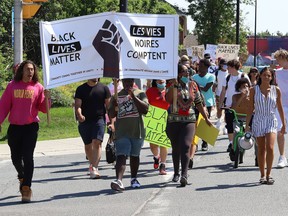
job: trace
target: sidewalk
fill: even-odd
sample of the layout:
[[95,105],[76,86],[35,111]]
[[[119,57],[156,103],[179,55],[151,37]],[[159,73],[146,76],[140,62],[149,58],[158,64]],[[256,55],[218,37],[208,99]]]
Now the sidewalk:
[[[76,138],[71,138],[54,140],[38,141],[37,142],[34,154],[34,157],[46,156],[59,155],[63,155],[72,154],[83,153],[84,155],[84,145],[82,140],[80,136]],[[8,145],[6,144],[0,144],[0,162],[4,160],[10,160],[10,149]],[[106,144],[109,137],[110,136],[106,133],[105,133],[102,145],[102,151],[105,151]],[[216,122],[215,118],[216,114],[214,109],[211,114],[211,121],[214,125]],[[225,122],[222,122],[221,128],[218,136],[222,135],[223,127],[225,127]],[[142,147],[149,147],[149,143],[146,141],[144,141],[144,146]]]
[[[82,140],[80,136],[76,138],[71,138],[54,140],[38,141],[37,142],[34,154],[34,157],[46,156],[59,155],[73,154],[82,153],[84,154],[84,145]],[[8,145],[9,144],[0,144],[0,162],[6,160],[10,160],[10,149]],[[102,147],[102,151],[105,151],[106,144],[109,137],[110,136],[106,133],[105,132]],[[144,143],[144,147],[149,146],[149,143],[145,141]]]

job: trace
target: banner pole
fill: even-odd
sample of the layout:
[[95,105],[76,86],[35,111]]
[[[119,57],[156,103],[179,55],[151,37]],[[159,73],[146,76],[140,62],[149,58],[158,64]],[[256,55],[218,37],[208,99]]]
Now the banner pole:
[[45,101],[47,113],[47,125],[50,126],[50,119],[51,121],[50,113],[49,104],[49,100],[46,96],[45,99]]

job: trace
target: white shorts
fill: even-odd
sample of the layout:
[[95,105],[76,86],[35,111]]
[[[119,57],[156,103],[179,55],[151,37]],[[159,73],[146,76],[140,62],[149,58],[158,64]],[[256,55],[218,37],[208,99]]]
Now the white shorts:
[[[276,109],[276,116],[278,124],[277,130],[278,132],[281,131],[282,126],[282,122],[279,114],[278,109]],[[285,117],[286,125],[286,134],[287,132],[287,121],[288,111],[288,107],[283,107]]]

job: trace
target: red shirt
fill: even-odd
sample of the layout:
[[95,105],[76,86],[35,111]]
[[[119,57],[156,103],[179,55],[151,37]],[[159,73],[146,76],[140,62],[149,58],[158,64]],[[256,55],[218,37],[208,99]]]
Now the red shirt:
[[150,105],[167,110],[168,109],[170,105],[165,99],[165,90],[163,90],[160,92],[157,87],[150,87],[146,92],[147,97]]

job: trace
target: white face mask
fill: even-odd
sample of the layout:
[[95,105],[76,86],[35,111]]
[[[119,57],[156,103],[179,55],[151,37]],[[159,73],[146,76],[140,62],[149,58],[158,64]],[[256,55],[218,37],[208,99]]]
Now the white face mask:
[[223,70],[227,70],[228,68],[228,66],[226,65],[224,65],[222,66]]

